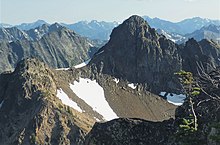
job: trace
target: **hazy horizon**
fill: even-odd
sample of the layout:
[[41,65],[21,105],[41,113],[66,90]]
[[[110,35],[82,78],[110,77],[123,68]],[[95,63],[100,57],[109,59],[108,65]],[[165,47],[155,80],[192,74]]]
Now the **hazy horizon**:
[[75,23],[79,21],[89,21],[93,20],[102,21],[112,22],[114,21],[121,22],[126,19],[132,15],[147,16],[153,18],[155,17],[173,22],[178,22],[185,19],[189,18],[198,17],[211,19],[216,20],[220,20],[220,0],[165,0],[117,0],[107,1],[95,0],[91,1],[81,0],[45,0],[47,1],[39,0],[22,0],[22,2],[15,0],[1,0],[0,3],[1,10],[0,11],[0,23],[4,23],[14,25],[24,23],[29,23],[34,22],[38,20],[44,20],[49,23],[59,22],[60,23]]

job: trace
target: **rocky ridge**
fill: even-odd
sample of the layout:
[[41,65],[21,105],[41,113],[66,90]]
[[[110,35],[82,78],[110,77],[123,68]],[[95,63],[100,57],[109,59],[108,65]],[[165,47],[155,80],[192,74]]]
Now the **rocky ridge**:
[[43,63],[35,59],[29,59],[20,62],[14,72],[10,74],[1,74],[0,77],[0,93],[0,103],[1,101],[0,113],[4,115],[0,115],[0,144],[82,144],[84,139],[85,134],[90,130],[94,122],[94,119],[90,118],[71,108],[62,104],[62,102],[56,97],[58,80],[55,76],[53,72]]

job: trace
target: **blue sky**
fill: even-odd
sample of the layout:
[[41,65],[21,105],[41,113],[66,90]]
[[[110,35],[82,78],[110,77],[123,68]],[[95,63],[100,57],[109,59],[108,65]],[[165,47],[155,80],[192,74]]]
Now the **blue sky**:
[[216,19],[220,19],[220,0],[0,0],[0,22],[12,24],[18,24],[24,22],[32,22],[37,20],[42,19],[50,23],[57,22],[73,23],[82,20],[91,20],[95,19],[101,21],[101,20],[108,21],[122,21],[132,15],[136,14],[141,16],[146,15],[153,17],[157,17],[168,20],[176,22],[184,19],[193,17],[197,16],[205,18]]

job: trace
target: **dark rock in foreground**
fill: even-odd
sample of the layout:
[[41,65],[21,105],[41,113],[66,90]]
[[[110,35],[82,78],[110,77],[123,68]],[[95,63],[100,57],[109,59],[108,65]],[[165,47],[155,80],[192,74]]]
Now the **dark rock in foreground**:
[[87,135],[85,144],[88,145],[100,145],[104,144],[108,145],[112,144],[113,145],[163,145],[167,143],[170,137],[174,132],[173,125],[173,120],[166,121],[160,122],[150,122],[145,120],[137,119],[133,119],[121,118],[105,123],[96,123],[93,128],[91,132]]

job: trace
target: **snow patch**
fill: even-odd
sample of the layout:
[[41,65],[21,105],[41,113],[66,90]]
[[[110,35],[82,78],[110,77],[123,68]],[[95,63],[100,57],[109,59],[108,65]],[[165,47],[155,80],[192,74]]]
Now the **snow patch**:
[[[79,69],[77,68],[81,68],[85,66],[89,63],[91,59],[88,60],[80,64],[74,66],[74,68]],[[59,69],[55,69],[58,70],[69,70],[71,68],[57,68]]]
[[94,47],[94,45],[90,43],[88,43],[90,47]]
[[59,69],[55,69],[58,70],[69,70],[69,68],[57,68]]
[[94,117],[94,119],[98,122],[102,121],[98,119],[99,118]]
[[4,99],[0,104],[0,110],[4,102]]
[[114,83],[115,81],[117,85],[119,83],[119,79],[118,78],[114,78]]
[[80,107],[78,107],[77,103],[76,103],[68,97],[66,93],[61,89],[60,89],[58,90],[57,91],[57,96],[62,102],[64,104],[70,107],[71,107],[76,110],[82,113],[83,112]]
[[94,80],[93,81],[87,78],[80,78],[78,83],[76,80],[73,84],[70,84],[70,87],[75,94],[93,108],[93,110],[97,112],[103,116],[105,120],[111,120],[117,118],[119,118],[111,108],[106,100],[104,95],[104,91],[102,87]]
[[91,59],[88,60],[80,64],[74,66],[74,68],[75,68],[78,69],[76,68],[81,68],[85,66],[89,63]]
[[[172,93],[168,93],[166,97],[168,102],[173,104],[177,106],[181,106],[183,104],[186,97],[186,95],[182,94],[177,95],[177,94]],[[158,95],[165,96],[166,92],[162,92]]]
[[176,41],[177,40],[171,39],[169,39],[175,43]]
[[101,54],[105,51],[104,50],[101,51],[96,54],[97,55]]
[[129,87],[133,89],[136,89],[137,85],[136,87],[133,83],[128,84]]

